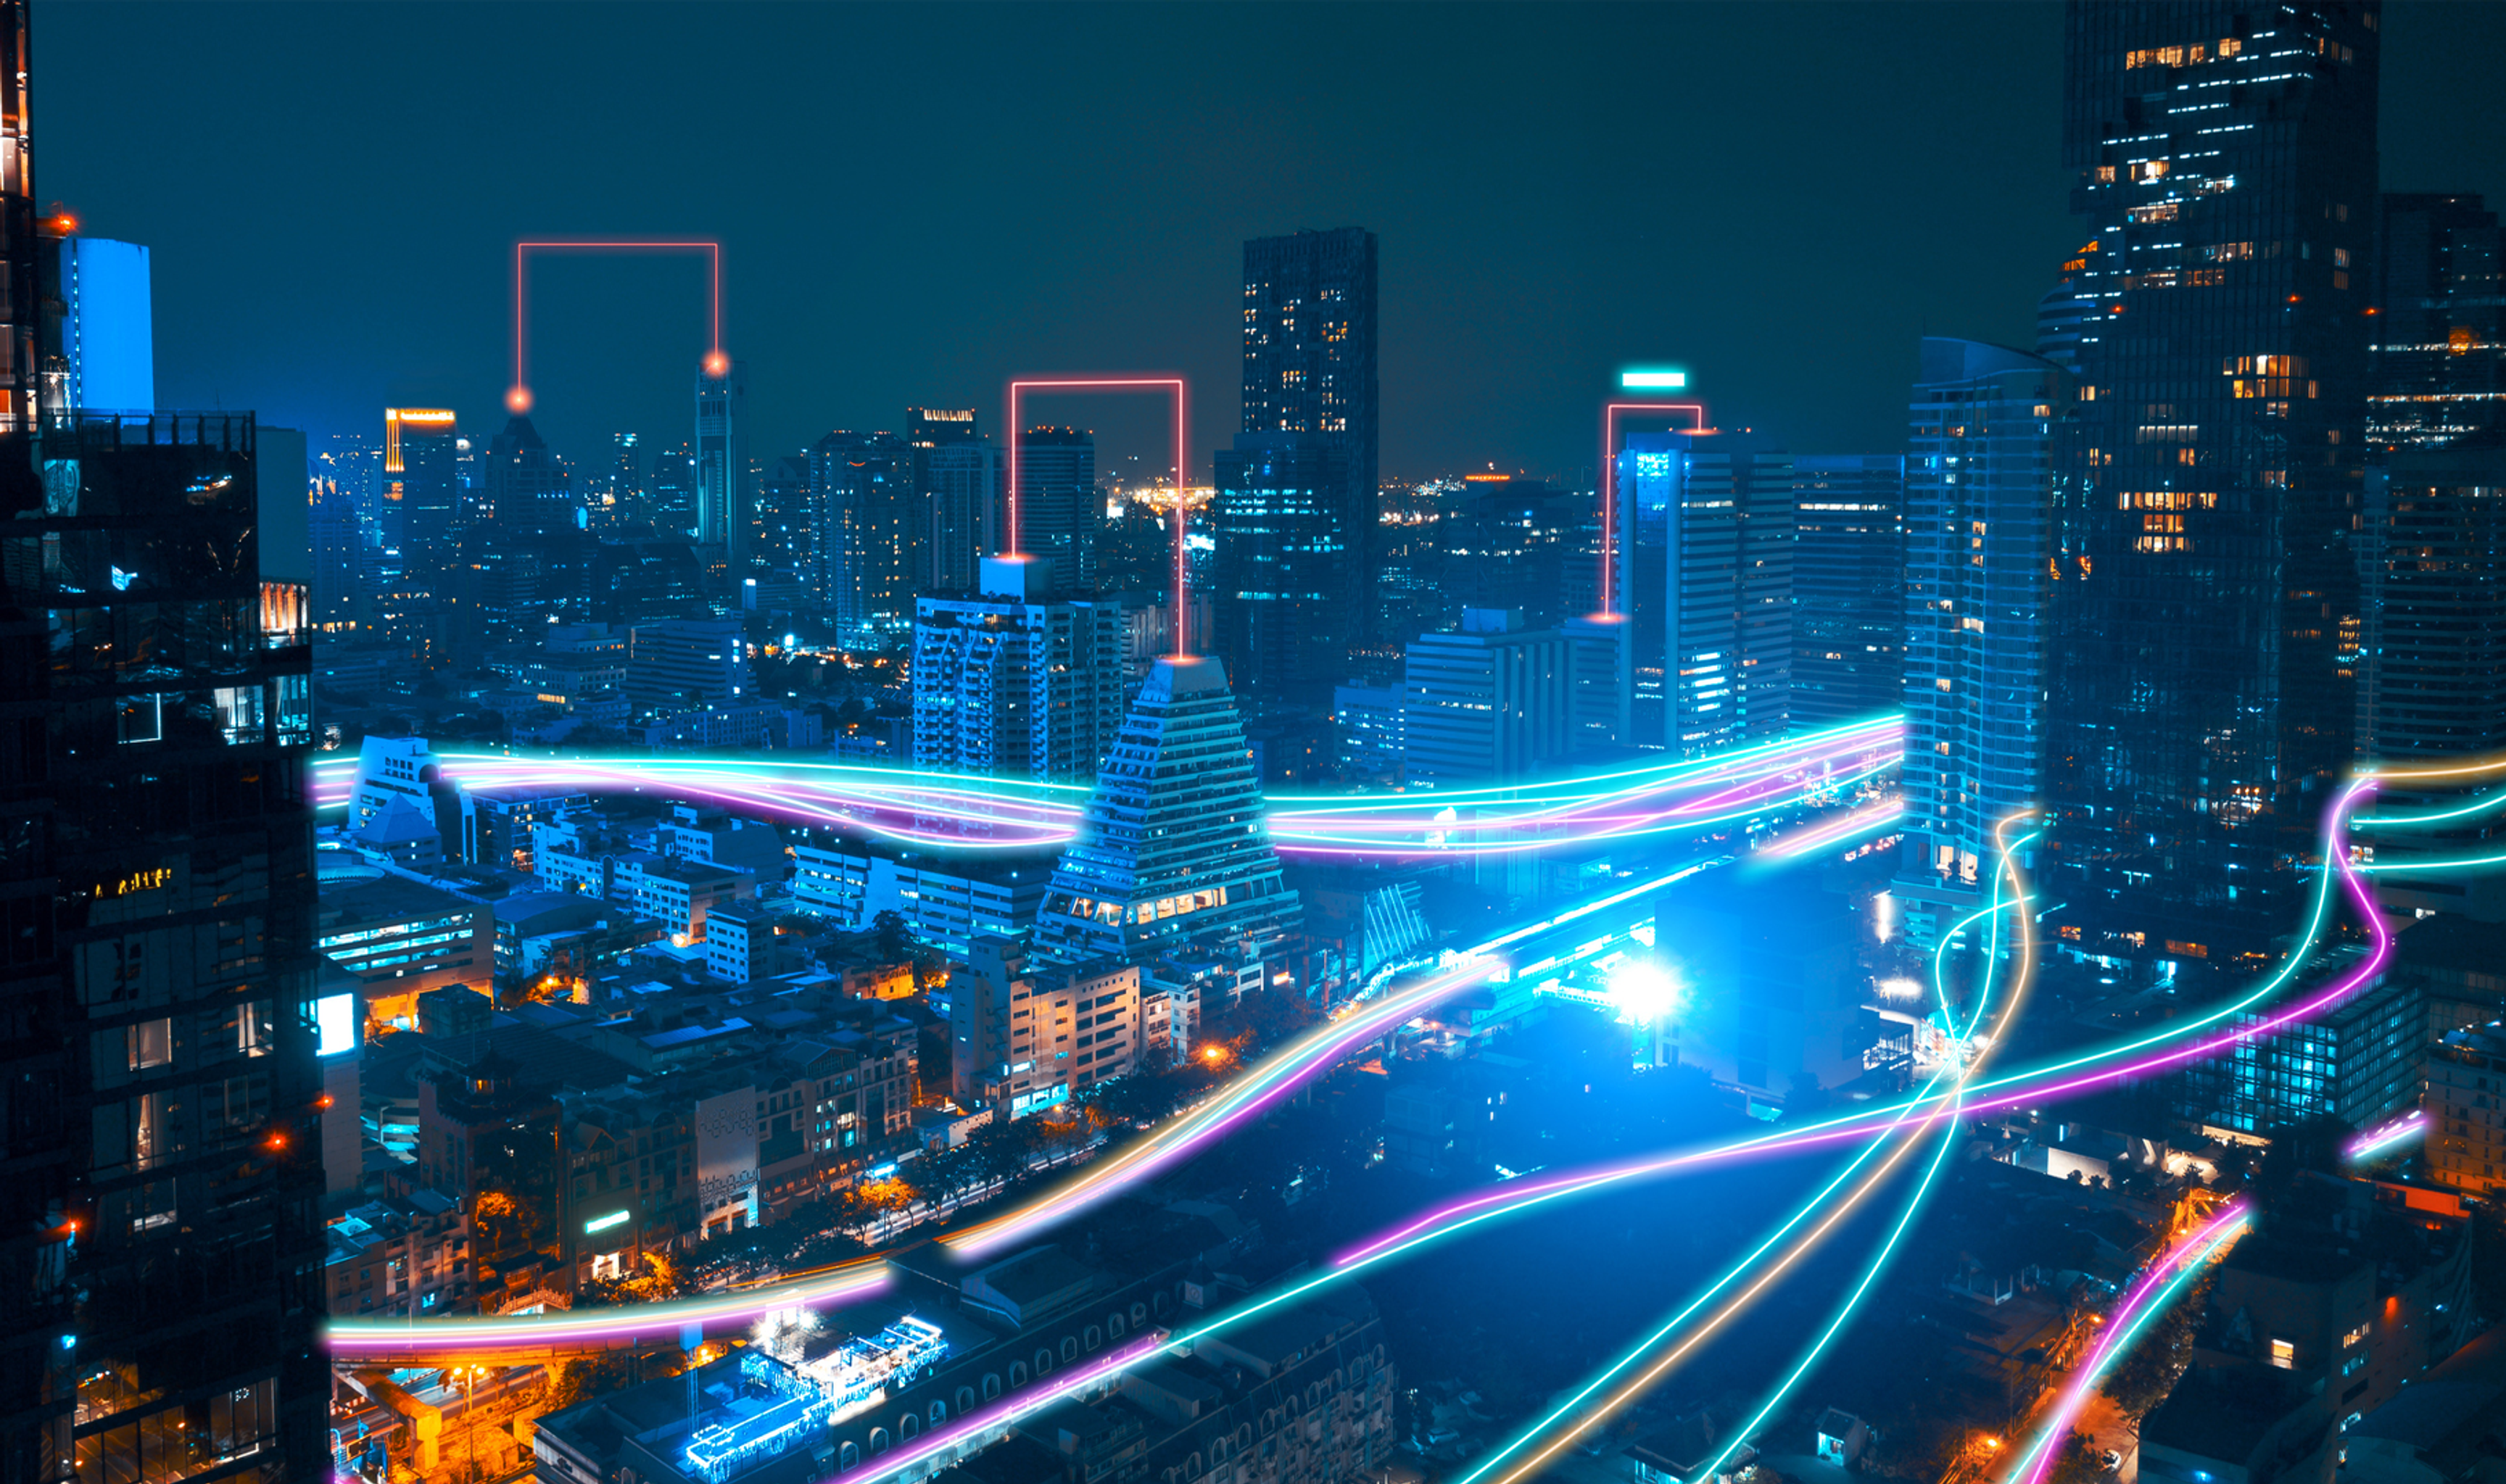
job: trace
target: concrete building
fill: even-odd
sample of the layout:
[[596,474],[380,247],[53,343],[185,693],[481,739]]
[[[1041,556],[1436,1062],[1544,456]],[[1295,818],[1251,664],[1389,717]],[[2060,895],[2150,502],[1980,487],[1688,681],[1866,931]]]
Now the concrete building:
[[638,705],[671,705],[723,706],[742,697],[747,672],[745,646],[736,619],[673,619],[634,626],[627,665],[626,692]]
[[1466,786],[1522,779],[1563,757],[1570,743],[1570,680],[1567,644],[1557,630],[1524,630],[1520,615],[1510,610],[1466,610],[1458,632],[1420,634],[1406,650],[1401,726],[1405,781],[1429,788]]
[[752,898],[755,878],[745,873],[701,864],[631,853],[617,861],[613,890],[636,914],[658,924],[675,945],[685,947],[705,943],[707,919],[713,907]]
[[2506,1023],[2492,1021],[2488,1025],[2453,1031],[2431,1049],[2426,1065],[2425,1109],[2429,1123],[2424,1153],[2432,1180],[2484,1200],[2506,1185]]
[[1120,726],[1131,690],[1125,678],[1127,613],[1136,605],[1118,599],[1069,601],[1051,598],[1050,565],[1041,559],[986,556],[981,560],[981,591],[973,596],[926,595],[915,601],[913,671],[913,758],[920,769],[985,776],[1058,779],[1092,777]]
[[407,1028],[414,1025],[417,996],[442,987],[467,987],[487,995],[495,972],[494,918],[489,906],[408,878],[376,870],[367,873],[333,873],[322,879],[316,907],[315,949],[357,978],[362,1024]]
[[1108,960],[1067,968],[1033,963],[1020,939],[988,936],[976,941],[950,983],[951,1080],[959,1102],[992,1104],[1014,1118],[1065,1103],[1073,1095],[1132,1070],[1147,1032],[1141,1017],[1141,973],[1135,966]]
[[474,1311],[468,1220],[460,1204],[432,1189],[419,1189],[405,1197],[384,1197],[355,1205],[326,1223],[327,1254],[324,1268],[328,1312],[337,1318],[434,1317]]

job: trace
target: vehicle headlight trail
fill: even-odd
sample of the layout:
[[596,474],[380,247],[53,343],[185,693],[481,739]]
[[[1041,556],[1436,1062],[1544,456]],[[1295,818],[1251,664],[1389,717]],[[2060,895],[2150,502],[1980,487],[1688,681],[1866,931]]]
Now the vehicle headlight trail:
[[2156,1261],[2111,1314],[2097,1343],[2081,1363],[2030,1445],[2014,1464],[2007,1477],[2008,1484],[2042,1484],[2057,1460],[2062,1441],[2098,1384],[2130,1345],[2192,1286],[2203,1264],[2224,1254],[2246,1230],[2251,1211],[2240,1201],[2222,1209],[2210,1221],[2173,1246]]

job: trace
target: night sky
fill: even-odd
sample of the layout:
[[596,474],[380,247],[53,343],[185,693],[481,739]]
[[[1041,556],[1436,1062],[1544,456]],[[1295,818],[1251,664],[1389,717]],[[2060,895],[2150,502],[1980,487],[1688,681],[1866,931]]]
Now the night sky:
[[[1195,477],[1235,426],[1242,237],[1356,224],[1380,235],[1383,471],[1412,477],[1493,465],[1575,477],[1593,461],[1597,405],[1626,364],[1686,364],[1721,424],[1777,430],[1798,452],[1897,449],[1916,336],[1929,332],[2030,344],[2035,302],[2076,238],[2058,163],[2061,13],[2055,5],[1334,6],[128,5],[40,0],[34,11],[36,188],[96,233],[153,249],[161,406],[243,407],[314,433],[377,432],[384,405],[451,406],[473,431],[500,426],[510,363],[510,244],[520,235],[718,236],[727,249],[727,347],[745,367],[753,452],[793,452],[831,427],[896,428],[905,405],[977,406],[993,432],[1009,375],[1178,370],[1194,381]],[[543,264],[533,275],[535,418],[560,453],[595,462],[613,430],[684,440],[705,334],[701,268],[677,259]],[[2385,12],[2384,187],[2506,194],[2506,5],[2395,4]],[[1163,471],[1169,456],[1154,404],[1036,403],[1033,416],[1097,428],[1108,456]]]

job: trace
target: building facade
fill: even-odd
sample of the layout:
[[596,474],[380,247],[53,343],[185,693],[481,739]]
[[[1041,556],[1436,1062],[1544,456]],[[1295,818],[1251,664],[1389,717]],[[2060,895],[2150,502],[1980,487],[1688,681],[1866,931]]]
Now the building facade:
[[1125,669],[1128,604],[1116,599],[1056,600],[1046,583],[1049,564],[1040,558],[984,557],[981,563],[982,593],[972,596],[923,596],[915,604],[913,674],[914,759],[925,769],[990,776],[1057,779],[1092,777],[1111,744],[1129,698]]
[[2034,355],[1978,342],[1932,337],[1922,341],[1922,378],[1914,389],[1907,466],[1903,617],[1906,650],[1901,696],[1907,726],[1902,774],[1908,824],[1895,894],[1907,908],[1909,938],[1923,946],[1988,897],[1996,865],[1993,830],[2011,812],[2042,803],[2042,709],[2052,633],[2048,610],[2053,534],[2052,441],[2057,420],[2068,412],[2070,383],[2058,367]]
[[[1247,240],[1243,250],[1241,432],[1249,435],[1307,434],[1342,452],[1341,492],[1330,502],[1332,522],[1347,537],[1342,557],[1360,584],[1372,584],[1376,564],[1378,466],[1378,240],[1373,232],[1354,227]],[[1371,639],[1373,603],[1359,605],[1350,618],[1353,644]]]
[[1897,708],[1904,672],[1906,455],[1797,455],[1793,462],[1796,517],[1792,599],[1793,637],[1788,718],[1796,729],[1816,729]]
[[2103,331],[2080,343],[2075,421],[2058,455],[2056,631],[2048,709],[2048,788],[2056,808],[2045,892],[2062,904],[2054,924],[2088,952],[2219,962],[2264,953],[2300,908],[2303,859],[2350,748],[2352,701],[2341,635],[2359,614],[2347,535],[2359,506],[2377,189],[2378,8],[2373,6],[2255,10],[2222,1],[2179,6],[2075,5],[2066,12],[2063,159],[2084,231],[2098,244],[2072,278]]
[[1355,520],[1373,526],[1373,508],[1349,509],[1348,449],[1313,433],[1245,433],[1214,455],[1214,494],[1205,521],[1215,544],[1211,567],[1218,631],[1215,646],[1237,688],[1268,702],[1321,704],[1344,673],[1365,629],[1359,619],[1372,606],[1361,557],[1369,545],[1367,532],[1350,528]]
[[1421,634],[1406,649],[1400,728],[1402,762],[1407,783],[1430,787],[1451,787],[1522,779],[1563,757],[1570,744],[1570,658],[1567,641],[1555,629],[1526,630],[1514,611],[1466,610],[1459,632]]

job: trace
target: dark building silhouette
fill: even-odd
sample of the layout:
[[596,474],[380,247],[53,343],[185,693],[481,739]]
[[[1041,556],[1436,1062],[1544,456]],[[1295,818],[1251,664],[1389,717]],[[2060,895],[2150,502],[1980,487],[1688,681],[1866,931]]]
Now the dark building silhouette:
[[2506,300],[2501,300],[2501,262],[2506,262],[2506,233],[2477,194],[2389,194],[2381,197],[2376,261],[2369,433],[2370,443],[2387,447],[2434,447],[2468,442],[2495,445],[2506,423]]
[[1215,547],[1212,568],[1217,649],[1238,689],[1263,700],[1323,704],[1343,673],[1370,598],[1363,576],[1350,557],[1354,534],[1346,529],[1347,452],[1311,434],[1243,434],[1213,456],[1214,489],[1206,519]]
[[913,490],[920,509],[913,581],[922,591],[970,592],[977,588],[980,558],[997,552],[1003,481],[1001,451],[982,439],[974,409],[907,408],[907,440],[913,449]]
[[[1374,574],[1378,482],[1378,242],[1375,234],[1357,227],[1247,240],[1243,252],[1243,363],[1240,432],[1257,435],[1298,433],[1316,435],[1346,455],[1345,480],[1335,515],[1352,540],[1346,556],[1365,583]],[[1362,605],[1353,612],[1355,643],[1369,639],[1373,605]]]
[[312,1010],[314,879],[308,781],[309,660],[300,586],[263,583],[258,569],[255,425],[247,413],[85,418],[47,413],[38,477],[23,431],[0,437],[0,498],[9,556],[0,563],[0,898],[10,922],[8,962],[0,971],[0,1117],[10,1174],[0,1192],[0,1478],[183,1478],[251,1455],[267,1479],[321,1466],[329,1382],[322,1355],[320,1077]]
[[2343,639],[2359,616],[2349,533],[2359,506],[2377,170],[2378,9],[2373,6],[2267,9],[2212,4],[2075,4],[2067,11],[2064,156],[2076,211],[2098,247],[2070,272],[2101,329],[2078,341],[2078,416],[2058,454],[2056,618],[2048,720],[2048,789],[2056,812],[2046,891],[2063,939],[2090,953],[2214,962],[2263,950],[2297,909],[2296,874],[2351,744],[2353,697]]

